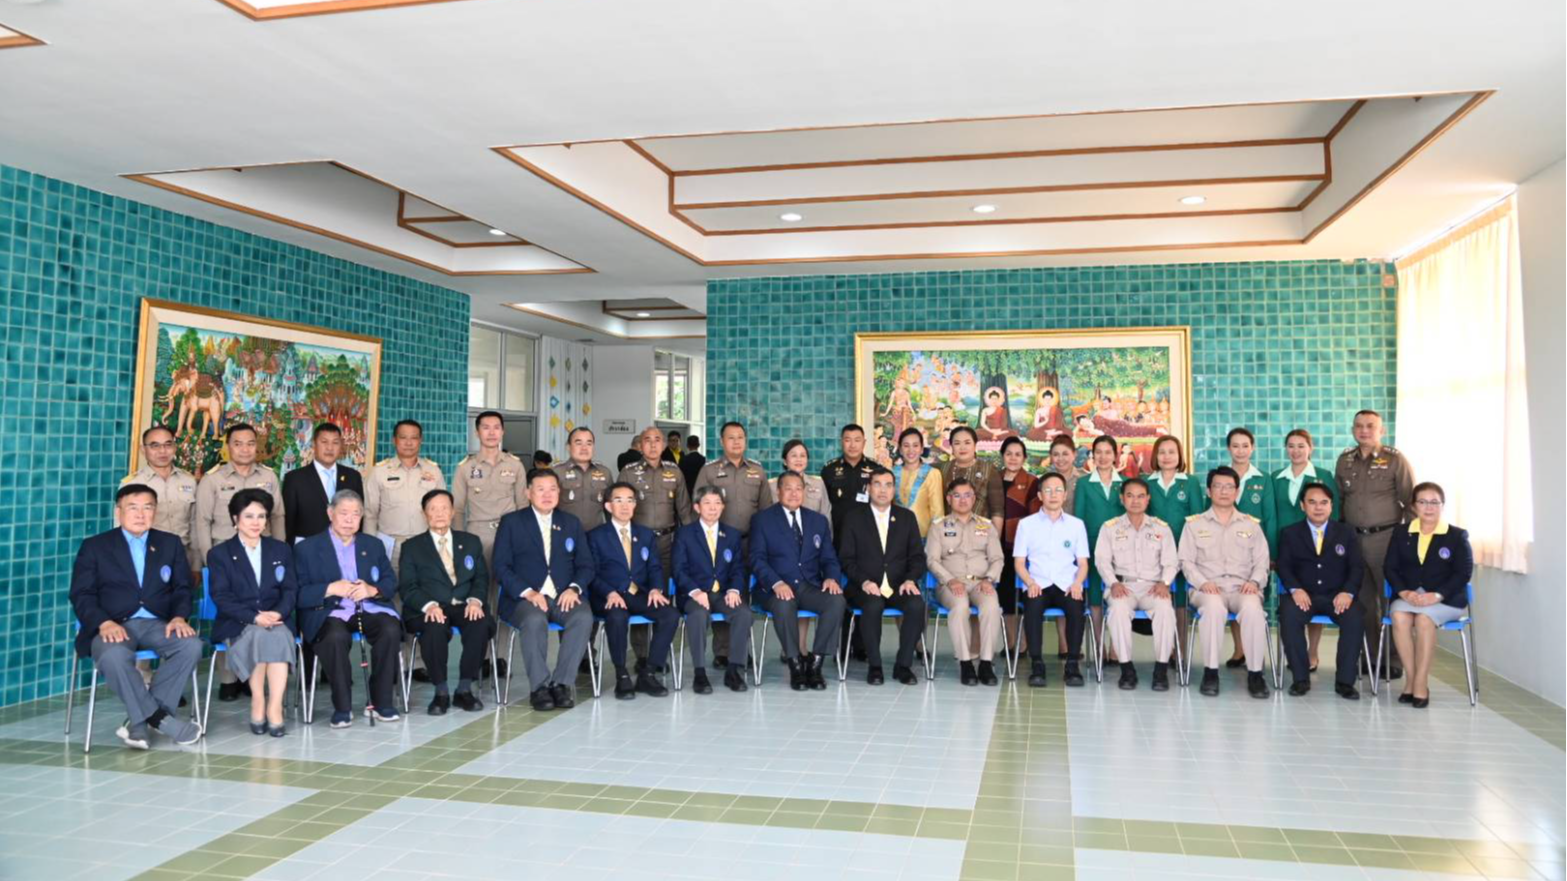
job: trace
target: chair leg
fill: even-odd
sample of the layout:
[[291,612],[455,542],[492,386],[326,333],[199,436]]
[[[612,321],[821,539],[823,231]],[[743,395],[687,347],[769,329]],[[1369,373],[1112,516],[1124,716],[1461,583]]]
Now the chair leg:
[[671,645],[670,667],[673,680],[673,690],[677,692],[682,690],[683,659],[685,655],[685,636],[686,620],[682,615],[677,626],[677,634]]
[[[848,638],[844,643],[842,650],[834,653],[838,669],[838,679],[841,683],[846,680],[848,659],[852,646],[852,641],[856,626],[862,617],[850,614]],[[817,626],[822,626],[819,619]]]
[[420,654],[419,640],[415,638],[412,644],[410,662],[405,666],[400,664],[400,673],[407,674],[399,676],[399,682],[405,696],[405,704],[411,694],[413,668],[417,666]]
[[1193,650],[1195,643],[1196,632],[1198,621],[1197,613],[1193,611],[1188,615],[1189,621],[1186,638],[1187,648],[1184,665],[1180,675],[1181,685],[1188,688],[1191,676],[1191,669],[1193,662]]
[[296,662],[295,669],[297,681],[296,696],[296,717],[301,725],[306,724],[304,696],[305,689],[304,676],[304,666],[302,645],[296,643]]
[[499,706],[501,702],[501,685],[498,664],[498,655],[496,641],[493,636],[489,640],[488,654],[492,669],[492,683],[494,690],[494,695],[495,703]]
[[508,672],[502,698],[500,700],[501,706],[509,705],[509,696],[512,679],[515,673],[514,660],[514,653],[516,630],[508,627],[507,647]]
[[1179,631],[1177,630],[1175,637],[1172,641],[1175,655],[1178,683],[1184,685],[1181,681],[1181,671],[1184,665],[1183,660],[1183,653]]
[[[758,616],[761,625],[762,635],[760,642],[760,649],[754,653],[753,664],[753,685],[757,687],[761,686],[768,637],[769,625],[772,616]],[[757,642],[753,638],[753,644]]]
[[[407,714],[411,713],[409,686],[411,682],[411,666],[404,664],[404,655],[400,648],[398,655],[398,669],[397,673],[402,699],[403,708],[402,713]],[[396,695],[394,693],[394,705]]]
[[94,665],[91,679],[88,703],[88,710],[86,726],[84,734],[84,754],[90,752],[93,725],[95,716],[96,690],[98,682],[98,668]]
[[[1095,656],[1102,657],[1102,651],[1103,627],[1102,623],[1098,633],[1096,634],[1092,616],[1089,614],[1085,629],[1088,643],[1088,651]],[[1102,683],[1103,677],[1102,664],[1095,664],[1096,683]]]
[[939,650],[940,633],[943,617],[938,615],[930,622],[929,637],[925,642],[931,647],[926,656],[927,680],[934,681],[936,677],[936,661]]
[[1004,654],[1006,658],[1009,681],[1016,681],[1020,650],[1024,628],[1022,618],[1023,614],[1020,608],[1018,614],[1019,619],[1016,637],[1009,641],[1007,638],[1005,618],[1003,616],[1002,633]]
[[305,691],[305,713],[304,724],[313,724],[316,694],[319,677],[319,655],[313,655]]
[[67,698],[66,715],[64,729],[64,735],[68,738],[71,731],[71,724],[76,686],[80,657],[72,648],[72,659],[67,686]]
[[1478,691],[1476,685],[1474,667],[1472,663],[1472,651],[1470,641],[1470,628],[1466,626],[1459,631],[1464,651],[1464,662],[1470,700],[1472,708],[1477,705]]
[[207,731],[209,723],[212,694],[212,683],[215,678],[215,670],[218,653],[214,651],[210,656],[209,665],[209,674],[204,703],[206,707],[206,711],[204,712],[200,721],[203,731]]
[[595,699],[600,698],[602,691],[603,657],[605,651],[606,633],[606,628],[601,624],[596,623],[594,636],[589,642],[588,650],[589,672],[592,692]]

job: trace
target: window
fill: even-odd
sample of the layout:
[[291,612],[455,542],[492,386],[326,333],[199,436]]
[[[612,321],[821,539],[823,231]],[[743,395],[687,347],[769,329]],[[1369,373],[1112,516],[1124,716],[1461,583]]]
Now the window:
[[534,411],[534,390],[537,341],[533,338],[480,325],[470,325],[468,407],[475,410],[492,409],[525,413]]
[[676,421],[689,421],[693,409],[691,400],[692,378],[691,361],[689,357],[668,352],[655,351],[654,362],[655,394],[655,418]]

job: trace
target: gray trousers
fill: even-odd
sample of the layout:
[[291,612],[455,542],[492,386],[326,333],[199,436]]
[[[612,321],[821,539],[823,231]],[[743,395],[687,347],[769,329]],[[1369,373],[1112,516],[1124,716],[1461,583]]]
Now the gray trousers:
[[[723,602],[723,594],[708,593],[713,610],[723,614],[727,625],[727,657],[731,664],[742,665],[746,662],[751,634],[752,616],[749,604],[743,600],[736,608],[730,608]],[[682,600],[684,613],[686,617],[686,637],[689,642],[690,654],[693,666],[697,669],[706,669],[706,646],[707,630],[711,621],[709,612],[688,596]],[[719,623],[713,623],[717,645],[720,638],[717,632]]]
[[[1389,607],[1384,594],[1385,562],[1389,545],[1395,531],[1406,527],[1400,525],[1375,534],[1359,536],[1360,546],[1365,564],[1361,588],[1357,598],[1363,611],[1364,619],[1363,632],[1369,653],[1368,664],[1380,654],[1381,620]],[[1390,652],[1391,663],[1399,663],[1396,652]],[[1384,662],[1384,670],[1390,665]]]
[[[576,680],[578,668],[587,648],[592,622],[592,612],[585,598],[566,613],[560,610],[557,598],[547,598],[548,612],[541,611],[526,599],[519,600],[513,614],[513,624],[521,630],[522,652],[532,692],[549,684],[571,686]],[[548,662],[549,623],[563,626],[555,669],[551,672]]]
[[[175,714],[180,699],[202,654],[202,643],[199,637],[172,638],[165,635],[166,622],[160,619],[134,618],[122,623],[130,638],[120,643],[106,643],[101,636],[93,638],[90,654],[97,669],[126,707],[128,717],[132,725],[141,724],[161,708],[170,715]],[[136,665],[135,655],[138,650],[156,651],[161,660],[149,689]]]
[[829,594],[816,585],[802,585],[794,589],[794,601],[785,601],[770,593],[767,597],[767,607],[774,617],[774,624],[786,658],[799,658],[798,611],[805,610],[818,614],[816,633],[813,638],[813,653],[820,656],[834,656],[839,649],[839,632],[845,616],[846,602],[842,594]]

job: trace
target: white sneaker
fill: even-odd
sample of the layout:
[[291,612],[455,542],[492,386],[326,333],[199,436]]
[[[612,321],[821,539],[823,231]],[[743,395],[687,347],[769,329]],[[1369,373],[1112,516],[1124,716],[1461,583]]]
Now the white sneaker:
[[373,717],[376,722],[383,723],[396,723],[401,721],[401,718],[395,709],[372,708],[367,706],[364,713],[367,718]]
[[142,750],[147,750],[151,748],[146,737],[144,736],[138,738],[131,735],[128,719],[123,724],[116,729],[115,734],[127,747]]

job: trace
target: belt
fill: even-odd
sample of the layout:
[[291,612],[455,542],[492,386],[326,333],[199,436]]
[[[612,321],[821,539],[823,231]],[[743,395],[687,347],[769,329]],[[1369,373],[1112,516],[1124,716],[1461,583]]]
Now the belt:
[[653,530],[655,536],[660,537],[671,534],[676,531],[676,527],[672,526],[667,528]]
[[1376,534],[1394,528],[1400,524],[1395,523],[1369,527],[1354,527],[1357,534],[1362,535],[1367,535]]

